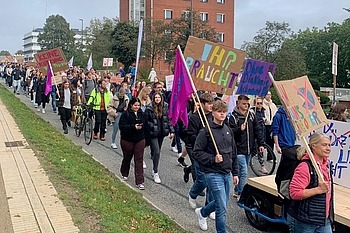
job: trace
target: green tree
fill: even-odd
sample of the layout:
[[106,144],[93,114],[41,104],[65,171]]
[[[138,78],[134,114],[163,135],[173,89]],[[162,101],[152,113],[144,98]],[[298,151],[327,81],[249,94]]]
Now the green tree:
[[[191,22],[189,14],[185,14],[180,18],[174,19],[168,24],[166,24],[167,37],[166,39],[170,41],[169,48],[165,51],[166,55],[166,62],[170,65],[174,63],[176,51],[176,47],[179,45],[184,52],[188,38],[191,34]],[[195,11],[193,11],[193,36],[214,42],[217,42],[217,34],[214,28],[210,26],[208,21],[201,21],[199,14]]]
[[63,53],[67,54],[75,48],[75,42],[74,35],[75,35],[74,31],[70,29],[70,25],[63,16],[56,14],[58,15],[52,15],[47,18],[44,27],[44,32],[38,36],[38,41],[42,51],[48,50],[52,49],[56,47],[62,47]]
[[116,58],[121,62],[127,67],[136,61],[137,42],[138,36],[138,27],[135,22],[122,21],[118,23],[114,28],[113,32],[111,34],[111,39],[113,44],[112,47],[112,55]]
[[104,16],[102,20],[98,19],[94,19],[90,20],[90,26],[86,28],[87,35],[86,40],[87,38],[86,54],[87,60],[91,52],[93,53],[93,63],[95,68],[99,69],[103,69],[103,58],[112,57],[115,55],[112,52],[113,44],[118,42],[112,40],[112,33],[119,22],[117,18],[110,19]]
[[267,21],[265,27],[261,29],[257,32],[257,35],[253,37],[253,41],[251,42],[244,41],[244,42],[241,48],[247,52],[247,57],[264,61],[269,62],[275,62],[276,58],[274,53],[279,49],[280,49],[285,39],[290,37],[292,33],[291,29],[289,27],[289,23],[285,22],[280,23],[276,22],[271,22]]
[[0,52],[0,56],[11,56],[11,53],[9,51],[5,50],[1,50]]
[[23,50],[19,50],[14,54],[19,55],[23,55],[24,53],[24,51]]

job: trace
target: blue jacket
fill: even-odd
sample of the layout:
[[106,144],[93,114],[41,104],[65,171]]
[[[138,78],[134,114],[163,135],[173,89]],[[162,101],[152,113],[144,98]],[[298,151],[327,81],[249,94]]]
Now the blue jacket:
[[284,111],[283,107],[280,107],[277,112],[273,118],[273,121],[271,127],[272,132],[272,136],[278,136],[278,142],[280,147],[291,147],[295,145],[296,136],[292,126],[285,111]]

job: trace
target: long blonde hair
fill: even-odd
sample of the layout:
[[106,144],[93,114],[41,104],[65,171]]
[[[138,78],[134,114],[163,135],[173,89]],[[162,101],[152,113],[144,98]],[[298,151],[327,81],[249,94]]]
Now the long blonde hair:
[[[326,134],[318,132],[316,132],[310,136],[309,141],[309,146],[312,152],[313,152],[313,148],[312,147],[313,145],[318,143],[319,142],[325,137],[329,139],[329,138]],[[306,152],[307,151],[305,146],[298,148],[297,153],[297,158],[299,161],[303,157]]]
[[138,100],[139,98],[142,104],[144,100],[142,97],[146,95],[147,96],[146,101],[146,105],[150,104],[151,102],[151,100],[149,96],[150,90],[149,91],[148,87],[144,87],[144,89],[143,87],[139,93],[138,98]]

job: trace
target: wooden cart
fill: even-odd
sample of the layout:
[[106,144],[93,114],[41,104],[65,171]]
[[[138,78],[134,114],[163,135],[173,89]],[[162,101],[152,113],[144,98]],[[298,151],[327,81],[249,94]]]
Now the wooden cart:
[[[261,177],[249,178],[247,184],[245,186],[239,201],[238,200],[238,205],[243,208],[250,223],[256,228],[260,230],[265,230],[271,222],[274,223],[282,223],[287,225],[283,203],[279,199],[277,193],[277,188],[275,182],[275,175]],[[350,193],[350,189],[338,185],[334,185],[335,205],[335,221],[345,226],[345,228],[350,227]],[[350,232],[350,228],[345,231]]]

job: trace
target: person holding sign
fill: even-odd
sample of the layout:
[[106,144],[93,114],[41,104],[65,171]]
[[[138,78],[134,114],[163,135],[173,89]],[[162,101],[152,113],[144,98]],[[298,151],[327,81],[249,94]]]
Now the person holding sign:
[[239,198],[242,192],[243,188],[247,181],[248,171],[248,165],[250,161],[252,150],[253,152],[255,141],[256,141],[259,147],[259,152],[263,153],[264,149],[264,142],[262,134],[262,131],[256,116],[253,112],[249,111],[249,97],[243,94],[238,96],[238,100],[237,105],[233,111],[229,119],[229,125],[233,130],[236,143],[237,147],[237,156],[239,167],[239,183],[235,186],[234,191],[234,197]]
[[[288,211],[288,217],[287,217],[289,228],[291,233],[317,232],[328,233],[332,233],[332,226],[334,222],[334,210],[333,201],[334,195],[333,182],[328,160],[331,150],[331,143],[329,137],[322,133],[316,132],[309,138],[309,146],[313,155],[308,154],[305,147],[300,148],[298,151],[298,157],[301,161],[295,170],[290,185],[290,194],[292,201]],[[321,182],[310,160],[310,156],[314,156],[315,159],[322,173],[325,182]]]

